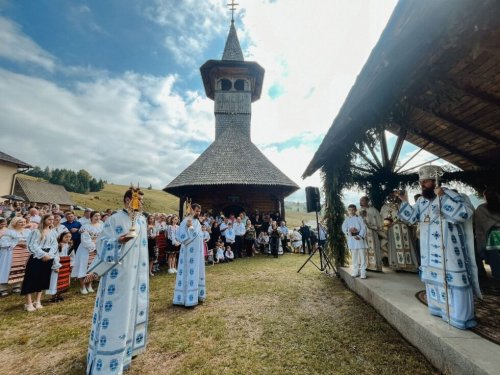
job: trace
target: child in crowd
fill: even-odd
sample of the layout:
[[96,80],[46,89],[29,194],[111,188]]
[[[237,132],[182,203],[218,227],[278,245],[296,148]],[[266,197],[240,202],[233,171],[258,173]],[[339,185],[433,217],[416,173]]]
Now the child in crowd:
[[216,245],[215,252],[216,250],[215,259],[215,263],[221,263],[225,262],[224,250],[223,245],[221,242],[217,242]]
[[[46,294],[53,295],[51,302],[59,302],[64,300],[60,293],[59,294],[57,288],[59,279],[59,275],[62,266],[60,261],[61,257],[68,256],[68,251],[71,245],[71,239],[72,237],[70,232],[64,232],[58,235],[58,252],[56,253],[52,267],[52,271],[50,281],[50,287],[46,290]],[[69,272],[68,274],[68,286],[69,284]]]
[[361,279],[366,279],[366,269],[367,265],[366,258],[367,254],[366,253],[367,245],[365,240],[366,230],[366,226],[362,218],[356,215],[357,207],[353,204],[352,204],[348,206],[348,216],[344,221],[342,227],[342,232],[346,235],[348,247],[351,253],[352,265],[352,269],[351,276],[355,277],[360,276]]
[[215,262],[214,257],[214,253],[213,249],[208,249],[207,252],[207,258],[206,262],[209,264],[215,265],[214,264]]
[[261,231],[258,237],[258,242],[261,255],[262,254],[269,253],[269,235],[267,231]]
[[231,248],[232,250],[235,245],[235,231],[234,231],[232,222],[228,222],[228,226],[225,232],[226,245],[229,245]]
[[227,246],[224,254],[225,258],[225,262],[226,261],[230,262],[234,260],[234,254],[230,246]]

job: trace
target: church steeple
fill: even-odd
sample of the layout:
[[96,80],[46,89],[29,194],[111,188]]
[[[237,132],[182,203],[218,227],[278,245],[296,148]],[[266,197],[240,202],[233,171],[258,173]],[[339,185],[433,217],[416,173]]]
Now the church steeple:
[[[257,62],[244,61],[243,55],[234,24],[234,17],[233,15],[222,58],[221,60],[210,60],[203,64],[200,69],[207,96],[214,100],[215,130],[216,141],[225,132],[230,129],[250,141],[251,135],[251,104],[260,98],[264,74],[264,70]],[[234,12],[234,0],[232,0],[230,11]]]
[[234,21],[232,20],[228,36],[226,42],[222,58],[222,60],[237,61],[244,61],[243,55],[234,24]]

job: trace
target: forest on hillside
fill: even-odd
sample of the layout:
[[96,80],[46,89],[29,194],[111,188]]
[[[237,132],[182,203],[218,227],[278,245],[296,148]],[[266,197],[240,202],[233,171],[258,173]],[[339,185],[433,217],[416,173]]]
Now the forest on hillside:
[[84,194],[91,192],[97,192],[103,189],[106,182],[101,179],[97,180],[90,173],[83,169],[82,169],[77,172],[66,169],[59,169],[57,168],[52,170],[47,166],[44,170],[37,166],[36,166],[31,170],[25,173],[28,175],[34,177],[43,179],[51,183],[64,186],[67,191]]

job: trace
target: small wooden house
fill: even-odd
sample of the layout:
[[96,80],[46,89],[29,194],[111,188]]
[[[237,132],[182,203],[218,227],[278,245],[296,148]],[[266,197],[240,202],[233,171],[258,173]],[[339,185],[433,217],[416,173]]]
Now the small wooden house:
[[38,205],[42,205],[50,203],[60,205],[60,210],[65,210],[76,204],[70,198],[69,194],[63,186],[53,184],[43,181],[38,181],[26,178],[18,177],[16,180],[14,188],[14,194],[24,198],[26,202],[36,203]]

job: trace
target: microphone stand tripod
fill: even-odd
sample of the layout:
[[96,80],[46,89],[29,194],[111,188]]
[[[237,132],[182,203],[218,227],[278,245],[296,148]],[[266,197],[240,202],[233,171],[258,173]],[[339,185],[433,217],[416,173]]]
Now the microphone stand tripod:
[[[305,266],[309,261],[319,270],[323,272],[324,270],[327,275],[329,269],[337,274],[337,271],[326,253],[321,245],[318,245],[311,253],[302,266],[298,269],[297,273],[299,273]],[[318,215],[318,210],[316,210],[316,218],[318,237],[318,241],[319,243],[320,231],[320,227]],[[319,252],[320,260],[320,265],[318,266],[312,259],[316,252]],[[303,250],[305,251],[305,247]]]

